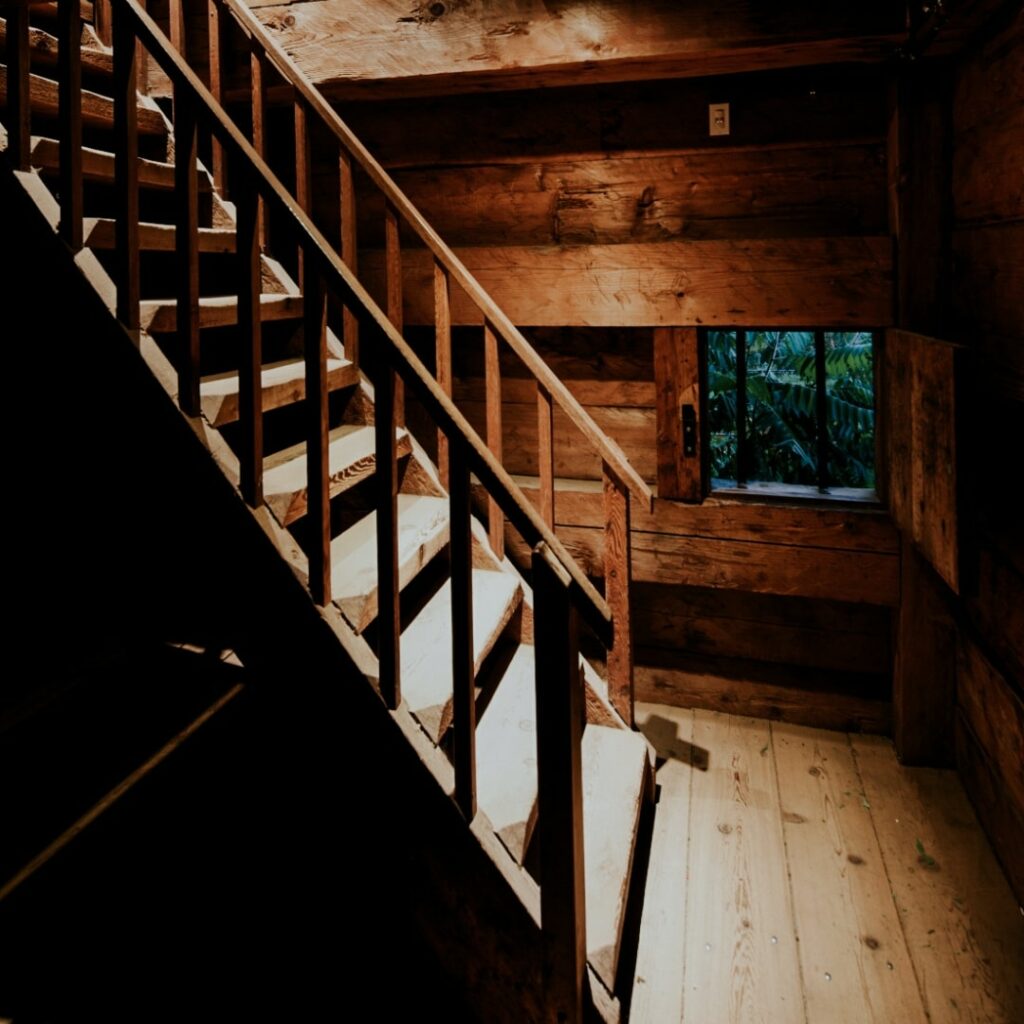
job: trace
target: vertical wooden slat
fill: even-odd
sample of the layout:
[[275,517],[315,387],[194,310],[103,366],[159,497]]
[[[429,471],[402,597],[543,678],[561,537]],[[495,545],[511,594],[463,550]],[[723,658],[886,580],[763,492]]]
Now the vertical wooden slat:
[[261,389],[261,313],[260,308],[261,278],[260,255],[258,240],[258,207],[255,183],[243,172],[236,184],[237,193],[236,250],[238,310],[237,327],[237,349],[239,369],[240,483],[243,498],[254,507],[262,502],[263,448],[262,398]]
[[736,431],[737,435],[736,464],[737,483],[742,485],[746,482],[751,463],[747,437],[747,392],[746,353],[746,334],[744,330],[736,330]]
[[[390,202],[385,203],[385,240],[386,296],[386,310],[388,317],[401,334],[403,330],[402,265],[399,231],[399,221],[397,212]],[[397,423],[403,426],[405,422],[404,383],[396,374],[395,383],[395,395]]]
[[829,481],[828,458],[828,412],[826,362],[824,331],[819,329],[815,333],[816,420],[817,482],[819,489],[826,489]]
[[550,394],[538,380],[537,385],[539,482],[540,510],[541,516],[550,528],[554,529],[555,523],[553,416],[553,402]]
[[81,36],[82,30],[79,0],[60,0],[58,7],[59,22],[58,29],[59,131],[60,159],[60,193],[61,209],[60,232],[64,241],[76,251],[81,248],[83,239],[82,136],[81,105]]
[[396,456],[396,421],[394,373],[387,361],[382,357],[375,381],[375,494],[378,574],[377,600],[378,658],[381,695],[388,708],[396,710],[401,700],[400,659],[400,624],[397,503],[398,479]]
[[307,496],[309,579],[313,599],[320,605],[329,604],[331,597],[329,451],[329,415],[327,365],[326,296],[318,269],[307,254],[304,259],[304,274],[302,286],[304,309],[304,343],[307,425]]
[[[500,359],[497,334],[486,320],[484,326],[486,419],[487,445],[497,461],[502,462],[502,409]],[[504,556],[504,515],[495,499],[489,498],[488,513],[490,546],[499,559]]]
[[473,648],[472,553],[470,471],[463,445],[457,442],[450,446],[449,479],[451,591],[452,608],[453,708],[453,755],[455,774],[455,799],[466,819],[471,821],[476,812],[475,730],[476,726],[474,653]]
[[[450,281],[446,268],[435,259],[434,271],[436,379],[444,392],[451,397],[453,384],[451,336]],[[438,429],[438,465],[441,482],[448,486],[449,464],[449,442],[444,432]]]
[[[266,55],[259,42],[253,39],[250,54],[253,147],[262,158],[266,159],[266,137],[265,118],[266,96]],[[268,226],[269,208],[261,197],[259,203],[259,241],[261,249],[266,250],[269,239],[269,230]]]
[[130,14],[119,5],[114,10],[113,36],[114,48],[113,61],[115,184],[117,217],[116,224],[116,264],[117,316],[130,331],[139,329],[140,278],[139,273],[139,199],[138,176],[137,93],[137,47]]
[[183,0],[169,0],[169,21],[170,37],[172,45],[182,56],[186,56],[186,30],[184,4]]
[[100,41],[106,46],[112,46],[112,12],[110,0],[94,0],[93,9],[94,13],[93,18],[94,29]]
[[[342,148],[339,152],[339,176],[341,227],[341,253],[342,259],[354,274],[357,270],[357,227],[355,197],[351,155]],[[358,366],[359,360],[359,351],[358,322],[353,312],[346,305],[343,312],[343,339],[346,358]]]
[[[208,0],[207,12],[208,18],[208,43],[209,85],[211,94],[218,104],[223,104],[222,31],[223,18],[219,0]],[[224,152],[220,141],[215,136],[211,143],[211,161],[214,186],[224,199],[227,195]]]
[[[689,501],[700,501],[703,495],[700,419],[700,367],[698,330],[694,327],[666,327],[654,329],[654,364],[656,399],[657,441],[657,474],[658,494],[660,498]],[[686,437],[688,419],[690,436]]]
[[9,138],[8,151],[17,169],[28,170],[30,166],[31,132],[29,22],[27,4],[17,1],[5,8],[8,20],[7,49],[7,113],[6,118]]
[[631,615],[631,509],[628,491],[614,475],[608,464],[603,463],[605,528],[604,547],[605,599],[612,611],[614,636],[612,648],[608,651],[607,666],[609,693],[613,705],[625,721],[632,727],[634,721],[633,646]]
[[538,796],[537,831],[539,835],[541,906],[546,1023],[581,1021],[582,1005],[586,966],[585,891],[582,806],[582,740],[584,713],[579,657],[576,614],[570,600],[570,577],[542,543],[532,554],[536,681]]
[[[294,116],[295,180],[295,196],[301,208],[307,213],[311,213],[311,191],[312,185],[307,108],[304,100],[296,93],[293,106]],[[298,255],[298,277],[302,281],[304,253],[300,244]]]
[[197,416],[200,412],[199,258],[198,237],[198,178],[197,174],[198,144],[197,122],[193,103],[179,86],[174,100],[175,158],[175,187],[174,196],[176,209],[175,256],[177,271],[177,318],[179,401],[182,409],[190,416]]

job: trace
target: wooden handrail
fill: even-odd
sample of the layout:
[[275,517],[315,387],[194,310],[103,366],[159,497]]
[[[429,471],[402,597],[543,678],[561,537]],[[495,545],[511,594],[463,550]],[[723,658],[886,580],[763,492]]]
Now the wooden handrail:
[[546,392],[587,439],[629,492],[649,510],[653,507],[653,493],[625,456],[618,444],[600,428],[539,354],[477,281],[335,111],[290,58],[274,41],[248,7],[239,0],[213,0],[231,12],[243,33],[252,41],[259,41],[269,60],[285,80],[321,119],[345,149],[359,164],[383,194],[387,203],[400,215],[482,313],[484,320],[515,352]]
[[135,34],[177,89],[181,87],[194,102],[197,117],[204,118],[228,156],[238,156],[247,185],[282,210],[291,221],[292,232],[298,237],[307,258],[314,256],[327,289],[336,293],[341,302],[352,311],[362,327],[377,334],[387,361],[415,391],[437,425],[451,437],[460,437],[469,467],[531,549],[543,541],[570,576],[572,599],[602,641],[610,645],[613,637],[612,610],[575,561],[429,371],[310,218],[261,157],[137,0],[112,0],[115,13],[129,13],[135,24]]

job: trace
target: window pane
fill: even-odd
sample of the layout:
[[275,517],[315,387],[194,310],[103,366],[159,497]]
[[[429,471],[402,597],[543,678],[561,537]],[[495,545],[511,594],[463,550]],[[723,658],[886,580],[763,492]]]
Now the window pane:
[[752,465],[747,469],[750,481],[804,484],[816,484],[816,399],[814,333],[805,331],[752,331],[747,331],[747,433]]
[[730,480],[736,480],[736,331],[708,330],[707,335],[707,409],[710,439],[710,464],[711,477]]
[[831,485],[839,487],[873,487],[875,483],[874,462],[875,449],[873,335],[867,331],[854,332],[825,332],[826,389],[828,401],[829,472]]

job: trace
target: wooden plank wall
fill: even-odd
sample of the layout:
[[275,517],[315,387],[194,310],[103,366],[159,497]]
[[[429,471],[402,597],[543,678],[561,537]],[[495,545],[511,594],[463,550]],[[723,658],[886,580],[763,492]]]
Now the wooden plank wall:
[[[570,389],[649,482],[658,479],[653,332],[657,327],[721,323],[888,325],[892,314],[892,246],[888,237],[886,177],[887,86],[882,72],[847,68],[470,96],[341,105],[339,111],[531,340]],[[641,686],[659,686],[664,699],[720,707],[723,691],[735,709],[851,728],[888,729],[891,609],[899,602],[899,542],[885,514],[861,509],[794,507],[713,500],[696,507],[659,499],[653,514],[634,511],[633,544]],[[536,475],[536,391],[511,352],[502,351],[503,451],[511,473]],[[555,496],[559,535],[595,576],[601,573],[600,493],[578,482]],[[453,333],[454,397],[477,430],[484,427],[483,344],[479,327],[464,326]],[[380,288],[383,206],[362,183],[359,226],[360,274],[372,290]],[[600,462],[574,430],[555,413],[555,474],[583,482],[600,479]],[[404,237],[406,323],[429,324],[433,317],[429,259]],[[733,134],[713,139],[707,135],[707,104],[730,101]],[[335,169],[325,163],[315,168],[325,224],[334,218]],[[465,325],[477,321],[453,288],[453,322]],[[692,648],[692,665],[672,660],[682,648]],[[422,352],[432,348],[425,329]]]
[[952,110],[953,148],[953,260],[952,321],[955,338],[969,348],[973,373],[965,411],[971,519],[965,584],[961,593],[956,734],[956,760],[967,790],[1020,899],[1024,901],[1024,715],[1024,541],[1020,524],[1019,482],[1022,465],[1019,444],[1024,410],[1024,146],[1024,13],[1015,11],[1001,31],[979,45],[956,69]]

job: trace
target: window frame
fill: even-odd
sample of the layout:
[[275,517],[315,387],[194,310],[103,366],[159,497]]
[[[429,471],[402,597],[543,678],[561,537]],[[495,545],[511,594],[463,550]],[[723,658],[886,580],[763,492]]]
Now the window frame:
[[[712,453],[708,388],[701,386],[701,425],[703,462],[702,471],[707,496],[765,501],[778,501],[804,503],[850,504],[860,507],[882,507],[882,497],[878,486],[882,465],[880,459],[879,385],[884,329],[872,326],[803,326],[716,324],[701,326],[699,334],[701,373],[706,380],[709,332],[734,332],[736,341],[737,440],[736,451],[737,478],[733,480],[711,477]],[[815,419],[816,484],[804,484],[750,480],[744,470],[751,465],[749,443],[746,435],[748,402],[746,383],[746,337],[749,332],[767,331],[811,333],[814,337],[816,402]],[[827,419],[827,380],[824,356],[826,333],[870,333],[872,345],[873,411],[875,418],[874,487],[861,488],[839,487],[830,484],[828,474],[828,430],[822,436],[821,425]]]

